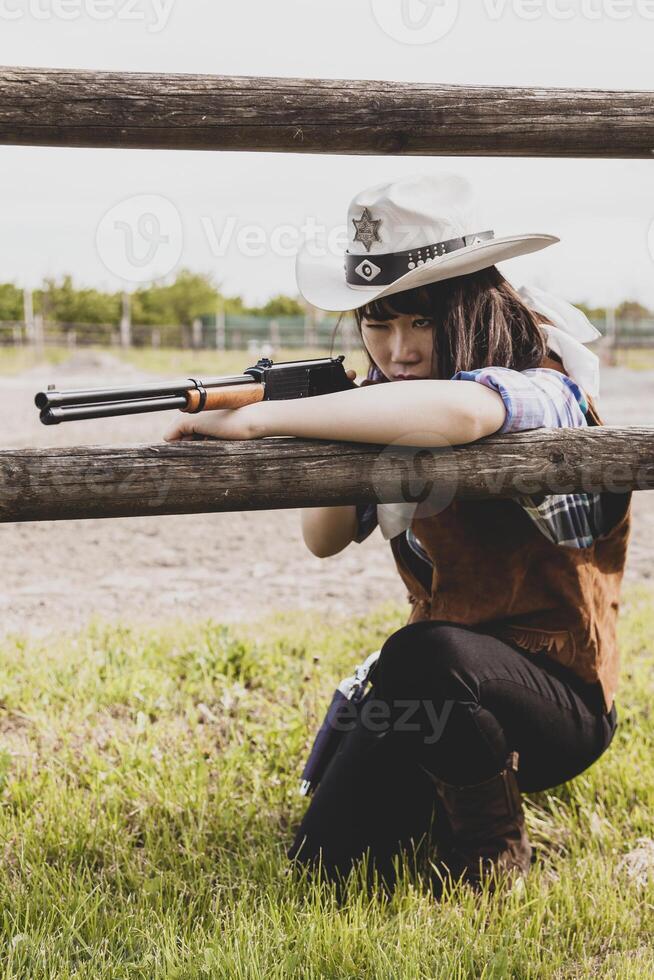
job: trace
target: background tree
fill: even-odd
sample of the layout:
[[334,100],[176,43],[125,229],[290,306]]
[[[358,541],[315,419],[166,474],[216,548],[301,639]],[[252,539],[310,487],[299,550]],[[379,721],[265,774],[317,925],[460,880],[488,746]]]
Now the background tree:
[[606,307],[593,307],[583,302],[574,302],[573,305],[580,309],[589,319],[606,319]]
[[43,315],[45,319],[65,324],[83,323],[102,324],[116,324],[120,321],[121,311],[121,294],[100,292],[94,289],[75,289],[71,275],[66,275],[59,285],[55,279],[45,279],[43,289],[34,292],[34,309]]
[[13,284],[0,284],[0,321],[21,321],[23,318],[23,291]]
[[654,313],[637,301],[625,300],[617,307],[615,312],[617,318],[622,319],[640,320],[654,317]]
[[174,281],[168,284],[153,285],[137,290],[132,296],[132,321],[139,324],[152,325],[179,324],[189,327],[195,318],[215,314],[218,308],[221,297],[217,287],[210,275],[195,273],[185,269],[179,272]]
[[271,317],[282,316],[295,316],[302,315],[304,311],[303,306],[294,298],[282,294],[278,294],[270,299],[263,307],[250,307],[247,312],[253,315],[259,315]]

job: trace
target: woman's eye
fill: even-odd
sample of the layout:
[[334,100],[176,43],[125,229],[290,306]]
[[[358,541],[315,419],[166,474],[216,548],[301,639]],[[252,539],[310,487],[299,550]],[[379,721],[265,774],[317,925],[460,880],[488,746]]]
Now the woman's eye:
[[[424,326],[432,326],[434,321],[430,318],[417,318],[413,321],[413,325]],[[386,324],[376,323],[366,323],[365,326],[368,329],[386,329]]]

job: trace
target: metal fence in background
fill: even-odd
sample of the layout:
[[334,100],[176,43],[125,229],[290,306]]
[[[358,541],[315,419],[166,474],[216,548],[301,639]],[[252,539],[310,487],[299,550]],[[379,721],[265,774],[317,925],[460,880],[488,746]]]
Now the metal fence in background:
[[[55,346],[82,347],[101,346],[106,347],[241,350],[268,347],[273,351],[282,348],[330,348],[333,338],[339,349],[352,350],[361,344],[352,315],[344,316],[335,336],[339,316],[281,316],[273,318],[235,314],[197,318],[189,325],[172,324],[152,326],[124,321],[118,324],[62,323],[44,320],[36,314],[32,321],[0,321],[0,346],[23,346],[36,347]],[[629,319],[615,317],[609,310],[607,316],[590,320],[604,337],[597,345],[604,350],[615,352],[632,348],[654,349],[654,318]]]
[[654,346],[654,318],[617,318],[609,312],[607,318],[590,318],[592,322],[608,341],[613,341],[619,346],[649,347]]
[[[243,349],[268,345],[273,349],[285,348],[330,347],[339,317],[281,316],[273,318],[243,315],[228,314],[198,318],[188,325],[173,324],[153,326],[126,322],[115,324],[64,323],[44,320],[36,314],[32,321],[0,321],[0,346],[60,346],[77,347],[106,346],[146,348],[216,349],[220,350]],[[350,350],[358,345],[357,332],[351,317],[343,317],[336,339],[340,348]]]

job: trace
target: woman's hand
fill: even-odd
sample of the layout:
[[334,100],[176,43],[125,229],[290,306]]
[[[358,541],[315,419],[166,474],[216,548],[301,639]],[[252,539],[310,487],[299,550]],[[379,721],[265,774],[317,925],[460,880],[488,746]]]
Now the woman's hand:
[[248,440],[260,437],[263,433],[259,429],[250,410],[266,404],[263,402],[252,405],[248,405],[237,409],[224,409],[210,410],[195,414],[191,414],[180,412],[171,426],[164,434],[164,441],[191,440],[195,433],[205,436],[226,440]]
[[[264,401],[234,409],[222,409],[205,411],[195,414],[180,412],[173,423],[163,436],[164,441],[171,442],[181,440],[192,440],[194,433],[224,440],[249,440],[263,437],[269,433],[266,428],[266,410],[272,403]],[[349,369],[346,373],[351,381],[356,377],[356,371]]]

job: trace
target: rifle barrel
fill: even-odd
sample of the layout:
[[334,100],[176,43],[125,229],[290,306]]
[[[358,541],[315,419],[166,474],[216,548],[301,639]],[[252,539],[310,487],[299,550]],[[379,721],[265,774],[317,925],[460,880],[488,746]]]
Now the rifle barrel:
[[90,404],[78,406],[62,406],[42,409],[40,419],[43,424],[52,425],[62,422],[143,413],[177,408],[181,409],[185,407],[187,402],[186,396],[170,395],[164,397],[117,402],[103,402],[96,405]]
[[35,404],[40,410],[76,405],[92,405],[108,402],[119,402],[129,399],[136,400],[173,395],[181,395],[190,390],[194,390],[200,385],[208,389],[228,385],[257,383],[251,374],[215,377],[204,380],[187,378],[171,382],[156,382],[105,389],[74,389],[61,391],[51,390],[39,392],[35,397]]

